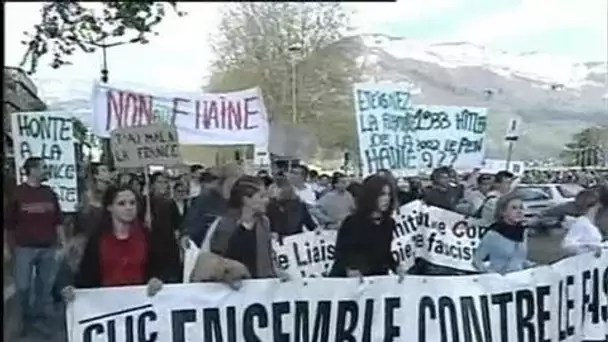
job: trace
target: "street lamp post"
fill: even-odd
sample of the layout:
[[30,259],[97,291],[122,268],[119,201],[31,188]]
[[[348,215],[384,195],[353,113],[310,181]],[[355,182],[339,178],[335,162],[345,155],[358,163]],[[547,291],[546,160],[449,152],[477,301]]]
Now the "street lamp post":
[[[107,165],[112,170],[114,165],[113,157],[111,149],[111,144],[110,139],[106,138],[102,140],[102,154],[105,160],[101,160],[101,162]],[[105,45],[101,45],[102,51],[102,60],[101,77],[100,79],[102,83],[107,84],[109,80],[109,74],[107,62],[107,45],[103,44]]]
[[293,124],[297,123],[297,80],[296,82],[297,76],[297,65],[296,56],[302,52],[302,47],[297,44],[293,44],[287,49],[291,54],[291,73],[292,82],[291,86],[292,94],[292,122]]

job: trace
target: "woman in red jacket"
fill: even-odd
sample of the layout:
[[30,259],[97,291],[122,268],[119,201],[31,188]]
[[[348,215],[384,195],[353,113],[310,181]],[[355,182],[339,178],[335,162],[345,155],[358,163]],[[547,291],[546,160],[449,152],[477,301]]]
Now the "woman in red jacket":
[[[111,187],[106,191],[103,201],[104,213],[99,227],[88,240],[75,282],[75,288],[94,288],[148,284],[148,295],[154,295],[163,287],[159,276],[167,272],[158,266],[166,263],[161,262],[163,257],[157,242],[151,241],[149,230],[137,216],[139,202],[134,190],[125,185],[118,187]],[[67,300],[73,299],[73,287],[66,287],[63,292]]]

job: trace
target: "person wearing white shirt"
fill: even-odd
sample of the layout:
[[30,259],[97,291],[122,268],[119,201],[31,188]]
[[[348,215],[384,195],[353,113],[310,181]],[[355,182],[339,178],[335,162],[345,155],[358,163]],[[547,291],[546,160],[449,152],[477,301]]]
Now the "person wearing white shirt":
[[307,167],[303,165],[297,164],[292,166],[289,175],[289,181],[293,186],[298,197],[305,203],[310,206],[316,206],[316,196],[314,191],[310,184],[306,183],[307,178],[309,172]]
[[593,190],[585,190],[580,196],[584,200],[583,203],[585,209],[585,214],[577,218],[572,224],[562,242],[563,249],[571,255],[584,254],[582,253],[593,252],[598,258],[601,254],[603,248],[602,235],[599,229],[594,223],[596,215],[600,206],[597,192]]

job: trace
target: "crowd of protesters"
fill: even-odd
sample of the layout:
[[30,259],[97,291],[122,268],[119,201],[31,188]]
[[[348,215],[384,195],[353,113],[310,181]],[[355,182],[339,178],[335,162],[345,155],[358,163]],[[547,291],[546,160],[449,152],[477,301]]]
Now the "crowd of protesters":
[[[30,157],[23,165],[28,179],[15,189],[5,208],[5,229],[15,263],[16,287],[23,311],[23,334],[30,332],[33,324],[49,315],[54,300],[73,300],[75,288],[90,288],[127,285],[147,285],[149,296],[161,291],[164,283],[180,283],[184,277],[182,263],[184,250],[194,244],[202,250],[191,275],[184,275],[194,281],[222,281],[237,289],[241,279],[279,277],[288,281],[288,276],[276,267],[271,248],[272,239],[319,229],[338,230],[334,263],[329,275],[336,277],[360,277],[393,273],[402,278],[407,274],[430,275],[458,275],[463,273],[419,261],[409,271],[400,266],[390,253],[394,225],[393,212],[403,205],[419,199],[430,205],[479,218],[490,229],[480,242],[473,264],[481,272],[507,273],[534,266],[527,257],[522,201],[510,191],[516,176],[504,170],[493,175],[482,175],[477,172],[461,177],[452,169],[445,167],[434,170],[427,186],[418,178],[395,178],[388,169],[360,180],[335,171],[332,175],[319,174],[300,164],[272,173],[261,171],[256,175],[247,175],[236,165],[206,168],[199,165],[191,166],[188,175],[172,176],[162,171],[150,174],[118,173],[101,164],[90,164],[79,209],[70,222],[62,215],[56,195],[50,187],[42,185],[46,176],[44,160]],[[564,248],[571,254],[586,252],[601,253],[601,244],[608,236],[608,187],[597,185],[586,190],[575,201],[580,210],[572,231],[564,241]]]
[[608,168],[598,169],[586,169],[580,168],[578,169],[548,170],[528,170],[524,172],[522,177],[521,182],[525,184],[578,184],[584,187],[591,187],[600,184],[608,179]]

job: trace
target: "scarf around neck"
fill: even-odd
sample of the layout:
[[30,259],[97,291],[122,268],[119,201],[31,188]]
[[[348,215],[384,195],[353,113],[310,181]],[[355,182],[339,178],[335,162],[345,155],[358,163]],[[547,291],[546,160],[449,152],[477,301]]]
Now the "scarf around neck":
[[503,221],[494,223],[490,228],[495,231],[504,237],[510,240],[518,242],[523,242],[524,238],[525,227],[521,224],[509,224]]

